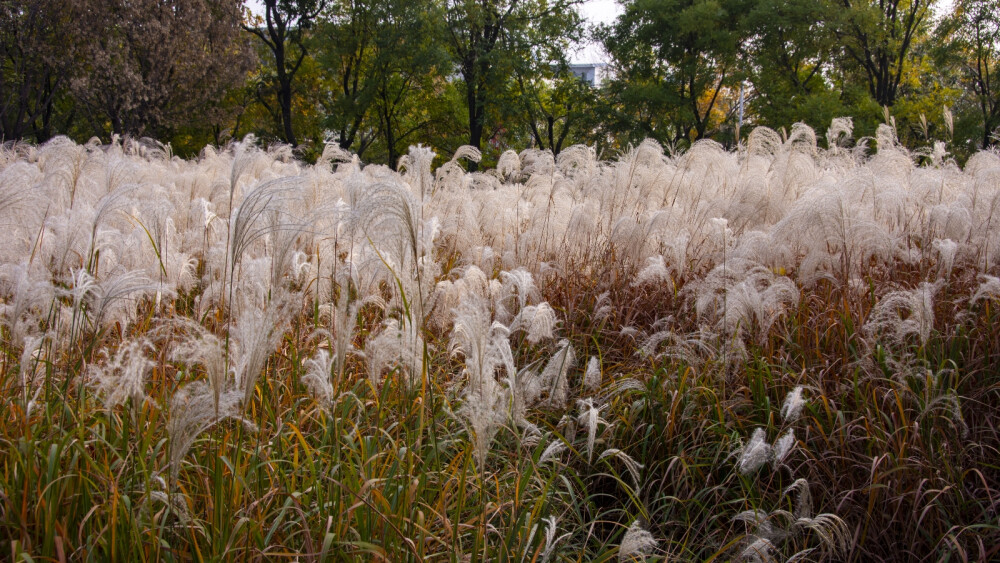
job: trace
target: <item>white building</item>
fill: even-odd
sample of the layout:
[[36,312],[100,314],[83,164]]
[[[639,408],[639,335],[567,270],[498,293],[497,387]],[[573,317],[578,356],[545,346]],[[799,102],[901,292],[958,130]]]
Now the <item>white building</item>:
[[608,72],[606,63],[576,63],[568,65],[571,72],[593,87],[600,87],[607,77]]

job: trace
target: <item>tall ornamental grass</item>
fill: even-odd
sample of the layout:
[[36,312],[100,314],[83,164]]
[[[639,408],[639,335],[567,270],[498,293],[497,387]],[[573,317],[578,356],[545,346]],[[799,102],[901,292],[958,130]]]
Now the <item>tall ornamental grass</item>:
[[433,150],[414,146],[393,171],[330,148],[314,166],[298,162],[286,146],[260,150],[251,138],[183,161],[151,140],[76,145],[61,137],[41,146],[5,144],[0,152],[0,398],[0,557],[16,561],[357,560],[377,561],[994,560],[1000,556],[1000,328],[1000,155],[982,151],[960,169],[939,146],[909,153],[886,124],[874,139],[851,139],[850,120],[836,120],[825,140],[801,124],[784,134],[759,127],[735,152],[705,140],[676,155],[649,141],[604,162],[588,147],[503,154],[496,170],[467,174],[463,161],[481,158],[469,147],[435,169]]

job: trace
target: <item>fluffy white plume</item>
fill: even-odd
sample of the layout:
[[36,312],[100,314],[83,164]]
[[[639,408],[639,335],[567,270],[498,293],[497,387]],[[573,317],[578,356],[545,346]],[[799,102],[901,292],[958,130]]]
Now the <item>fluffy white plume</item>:
[[754,431],[749,442],[742,447],[741,454],[737,466],[741,474],[748,475],[754,472],[770,460],[772,454],[771,447],[766,441],[765,432],[763,428],[757,428]]
[[568,401],[568,383],[567,379],[569,370],[575,365],[575,352],[568,340],[564,340],[559,343],[559,349],[549,360],[539,377],[543,389],[547,389],[549,393],[548,403],[552,406],[563,408]]
[[593,458],[593,452],[599,425],[608,426],[607,421],[600,417],[600,412],[604,407],[604,405],[595,405],[594,400],[590,398],[577,401],[577,405],[580,410],[577,420],[578,424],[587,430],[587,440],[586,444],[587,460],[589,464]]
[[146,397],[145,386],[147,377],[154,364],[145,354],[153,349],[152,345],[147,339],[139,339],[120,343],[113,356],[104,350],[105,364],[91,366],[88,376],[103,397],[106,408],[111,408],[132,399],[134,407]]
[[787,424],[796,421],[799,417],[806,401],[803,396],[803,386],[799,385],[794,388],[786,396],[781,407],[780,414]]
[[307,359],[304,363],[307,372],[301,377],[302,382],[318,402],[324,406],[329,406],[334,397],[334,389],[331,380],[334,369],[334,361],[327,350],[320,349],[313,358]]
[[651,555],[654,551],[658,543],[653,537],[651,533],[644,529],[638,520],[635,520],[626,532],[619,547],[618,556],[619,562],[644,560],[646,555]]
[[863,329],[873,340],[886,339],[889,343],[899,346],[904,345],[908,336],[915,336],[921,345],[926,343],[929,338],[935,322],[934,305],[934,298],[941,286],[940,282],[923,282],[914,290],[903,290],[891,292],[882,297],[872,311]]
[[773,461],[772,463],[775,469],[781,464],[795,446],[796,441],[793,429],[789,429],[786,433],[776,440],[773,446]]
[[527,333],[526,340],[532,344],[536,344],[544,340],[548,340],[554,338],[554,331],[557,320],[555,312],[546,301],[536,306],[531,305],[524,307],[512,321],[510,327],[510,332],[523,331]]
[[602,376],[599,359],[595,356],[592,356],[589,360],[584,374],[583,383],[584,389],[591,392],[600,389],[602,381]]
[[228,388],[218,395],[210,386],[201,381],[196,381],[186,385],[176,392],[171,401],[168,429],[170,440],[170,464],[171,478],[176,479],[179,465],[199,435],[221,421],[230,418],[239,419],[249,430],[256,431],[256,426],[241,416],[242,408],[243,390]]

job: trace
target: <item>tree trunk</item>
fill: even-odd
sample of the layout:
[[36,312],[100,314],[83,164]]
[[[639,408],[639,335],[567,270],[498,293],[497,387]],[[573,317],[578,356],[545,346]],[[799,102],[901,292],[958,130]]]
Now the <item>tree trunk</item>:
[[279,79],[279,102],[285,141],[293,146],[297,146],[297,142],[293,131],[291,110],[292,96],[290,79],[286,75],[283,79]]
[[291,81],[292,77],[287,74],[285,67],[285,52],[283,40],[279,41],[276,40],[273,49],[275,57],[276,67],[276,76],[278,83],[278,103],[284,140],[293,146],[297,146],[292,124],[292,119],[291,106],[292,100]]
[[[483,102],[480,98],[478,89],[474,81],[467,81],[467,94],[470,134],[469,144],[474,147],[481,150],[484,125],[485,110]],[[478,163],[470,161],[468,163],[468,171],[473,172],[478,170]]]

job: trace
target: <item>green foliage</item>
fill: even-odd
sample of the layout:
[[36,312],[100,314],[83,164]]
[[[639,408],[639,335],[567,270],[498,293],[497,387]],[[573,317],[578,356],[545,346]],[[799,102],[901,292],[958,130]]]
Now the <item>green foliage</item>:
[[598,91],[571,71],[568,66],[559,65],[540,69],[533,75],[524,73],[518,74],[516,78],[520,96],[519,105],[525,112],[532,145],[538,148],[551,150],[557,156],[564,147],[590,140],[590,117],[597,102]]
[[81,32],[73,24],[79,8],[76,4],[69,3],[61,9],[53,3],[42,0],[0,3],[0,73],[3,77],[0,81],[0,138],[7,140],[31,138],[44,142],[66,126],[60,125],[52,111],[65,97],[81,41],[78,36]]
[[830,2],[830,9],[827,14],[833,32],[842,46],[845,59],[841,64],[846,68],[857,72],[867,85],[870,95],[879,106],[893,106],[897,99],[901,82],[911,62],[911,50],[928,34],[930,22],[930,6],[934,0],[888,0],[876,2],[865,0],[842,0]]
[[[600,35],[605,47],[611,55],[616,75],[608,89],[612,102],[611,113],[616,117],[609,127],[614,133],[627,136],[628,141],[637,142],[636,134],[643,134],[672,145],[682,141],[689,143],[717,132],[728,116],[723,103],[725,97],[734,98],[732,89],[743,79],[743,66],[738,64],[738,55],[749,37],[745,23],[750,3],[740,0],[638,0],[627,5],[624,14],[610,27],[602,29]],[[643,124],[634,130],[631,124]]]
[[465,108],[468,114],[468,144],[481,149],[484,141],[496,142],[510,128],[505,118],[515,111],[513,102],[519,99],[510,77],[527,74],[534,77],[539,67],[565,62],[565,49],[581,35],[580,17],[575,8],[579,0],[528,1],[504,0],[450,0],[445,3],[445,43],[465,92]]
[[936,67],[958,69],[958,84],[961,88],[962,98],[958,103],[958,128],[969,129],[971,134],[962,136],[975,144],[966,148],[971,151],[972,147],[988,147],[1000,142],[997,134],[1000,129],[1000,4],[994,0],[961,0],[955,3],[954,11],[942,20],[936,31],[935,40],[943,47],[936,50]]
[[[543,148],[557,153],[573,143],[589,142],[601,150],[626,148],[651,138],[678,150],[706,137],[733,147],[751,126],[787,127],[799,121],[821,131],[833,118],[850,114],[858,137],[873,136],[888,107],[901,142],[910,149],[928,150],[934,140],[946,140],[946,150],[961,162],[980,147],[993,146],[1000,121],[1000,70],[996,48],[1000,27],[995,0],[961,0],[935,21],[929,0],[856,1],[852,0],[629,0],[620,18],[592,34],[610,54],[609,79],[595,88],[586,88],[566,71],[567,52],[589,34],[576,8],[580,1],[434,0],[266,0],[258,16],[235,0],[199,0],[174,10],[171,3],[115,2],[95,10],[93,0],[68,0],[58,6],[37,0],[1,3],[0,135],[7,140],[45,140],[62,133],[82,142],[95,134],[106,141],[112,132],[155,136],[186,156],[253,132],[262,143],[289,142],[307,159],[317,158],[330,141],[368,161],[394,166],[409,146],[422,143],[449,154],[465,143],[483,149],[486,164],[508,149]],[[951,127],[944,122],[944,105],[955,115]],[[232,36],[242,16],[243,38]]]
[[367,156],[368,161],[381,161],[394,168],[399,157],[421,134],[432,118],[421,114],[421,106],[428,101],[427,91],[432,91],[441,74],[449,65],[440,40],[442,13],[434,2],[401,2],[347,1],[335,2],[318,26],[314,38],[317,60],[323,72],[326,93],[319,96],[325,114],[324,127],[332,133],[332,138],[342,149],[351,150],[360,156]]
[[280,124],[281,140],[294,146],[298,145],[293,122],[293,85],[295,77],[308,57],[306,42],[307,33],[326,6],[328,0],[264,0],[264,17],[257,16],[243,24],[243,28],[258,39],[267,48],[273,73],[267,76],[268,91],[260,88],[258,98]]
[[749,105],[755,123],[775,128],[802,121],[817,130],[822,130],[836,117],[856,114],[845,102],[840,89],[831,80],[835,57],[839,49],[827,18],[828,5],[806,0],[766,0],[754,3],[747,18],[747,24],[753,33],[744,50],[754,63],[748,77],[754,93]]

